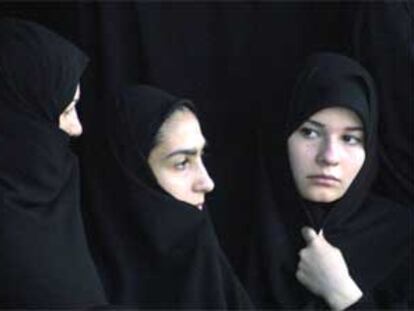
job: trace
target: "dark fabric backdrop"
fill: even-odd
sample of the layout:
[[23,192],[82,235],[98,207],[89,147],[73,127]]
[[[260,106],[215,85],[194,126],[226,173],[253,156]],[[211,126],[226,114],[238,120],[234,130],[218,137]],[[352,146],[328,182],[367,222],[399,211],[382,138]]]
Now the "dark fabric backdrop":
[[[298,2],[265,1],[239,2],[228,1],[216,2],[165,1],[161,2],[115,2],[63,1],[39,3],[27,2],[0,3],[1,15],[22,17],[40,22],[69,39],[85,50],[92,60],[83,81],[82,98],[80,105],[81,116],[84,126],[84,134],[75,146],[82,160],[91,157],[100,160],[99,149],[103,141],[102,129],[112,124],[104,124],[102,115],[105,107],[122,84],[131,83],[151,83],[177,95],[192,98],[198,107],[203,129],[209,143],[207,165],[216,184],[216,189],[209,199],[210,211],[222,245],[237,269],[248,230],[250,215],[255,206],[255,198],[252,189],[257,177],[257,148],[256,130],[261,123],[271,121],[283,126],[284,116],[296,75],[305,57],[314,51],[327,50],[348,53],[352,51],[352,33],[355,14],[361,3],[348,1]],[[83,182],[87,183],[88,175],[83,175]],[[84,197],[87,205],[88,192],[84,192]]]

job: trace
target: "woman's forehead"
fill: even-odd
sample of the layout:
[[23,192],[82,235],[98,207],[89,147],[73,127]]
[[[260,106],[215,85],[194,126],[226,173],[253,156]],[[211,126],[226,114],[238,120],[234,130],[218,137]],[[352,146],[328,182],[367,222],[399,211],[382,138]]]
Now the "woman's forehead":
[[339,107],[333,106],[335,107],[330,107],[322,109],[316,112],[309,117],[306,121],[313,121],[325,126],[334,127],[347,127],[351,128],[358,127],[363,127],[362,121],[356,112],[350,109],[343,107]]
[[205,144],[205,139],[201,131],[199,122],[195,115],[190,111],[184,110],[185,111],[177,110],[168,118],[160,128],[161,134],[161,144],[163,148],[167,150],[180,149],[202,149]]

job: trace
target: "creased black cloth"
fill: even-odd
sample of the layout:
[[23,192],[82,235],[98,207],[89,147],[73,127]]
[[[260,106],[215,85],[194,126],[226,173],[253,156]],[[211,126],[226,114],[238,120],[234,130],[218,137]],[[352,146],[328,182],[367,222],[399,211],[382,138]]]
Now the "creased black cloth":
[[78,165],[77,159],[69,147],[69,136],[58,128],[58,116],[72,100],[81,75],[89,59],[72,44],[40,25],[27,21],[5,18],[0,20],[0,211],[0,307],[78,307],[99,305],[105,303],[104,292],[87,245],[82,218],[80,214]]
[[[305,246],[300,230],[304,225],[312,227],[317,231],[322,228],[326,239],[333,245],[341,250],[348,265],[351,275],[364,293],[363,299],[352,307],[359,308],[401,308],[407,306],[409,298],[413,293],[409,266],[413,259],[409,249],[413,242],[413,225],[414,217],[411,210],[392,201],[370,194],[370,188],[375,176],[376,166],[376,141],[377,113],[376,90],[372,79],[367,71],[354,61],[344,56],[331,53],[318,53],[310,57],[300,75],[290,103],[286,129],[279,142],[271,128],[262,129],[261,138],[261,160],[257,213],[249,254],[250,262],[246,269],[245,282],[254,303],[260,308],[300,309],[305,308],[315,309],[328,307],[321,298],[315,296],[296,280],[295,274],[299,260],[298,252]],[[341,199],[329,204],[311,204],[302,199],[296,190],[291,172],[287,151],[287,140],[291,133],[314,113],[330,106],[344,107],[356,112],[361,119],[365,130],[364,143],[366,158],[362,168],[346,193]],[[325,207],[330,209],[324,215],[311,209]]]
[[[141,85],[127,88],[122,93],[118,100],[107,105],[108,143],[104,161],[105,167],[89,174],[88,191],[92,199],[87,206],[87,221],[90,243],[111,304],[144,308],[170,308],[209,309],[246,308],[251,306],[249,299],[222,252],[206,210],[201,211],[192,206],[172,197],[158,185],[147,163],[147,158],[152,147],[156,133],[169,114],[180,103],[194,110],[189,100],[177,98],[161,90],[149,86]],[[92,163],[84,167],[92,168]]]
[[413,124],[414,114],[414,90],[413,86],[414,74],[414,3],[410,1],[399,1],[394,3],[386,1],[377,1],[375,2],[363,2],[359,4],[353,18],[353,52],[355,56],[372,74],[378,87],[379,113],[379,134],[380,162],[381,168],[375,187],[377,191],[383,195],[392,197],[403,204],[414,206],[414,128]]

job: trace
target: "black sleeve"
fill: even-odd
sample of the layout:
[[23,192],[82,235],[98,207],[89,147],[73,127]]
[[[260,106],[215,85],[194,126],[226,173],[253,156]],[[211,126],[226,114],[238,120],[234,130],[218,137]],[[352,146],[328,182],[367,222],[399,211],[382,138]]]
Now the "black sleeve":
[[413,308],[413,297],[414,293],[413,282],[413,271],[412,266],[410,269],[410,260],[409,262],[410,254],[393,270],[393,272],[373,289],[365,292],[363,297],[356,303],[349,307],[349,310],[378,309],[383,309],[404,310]]

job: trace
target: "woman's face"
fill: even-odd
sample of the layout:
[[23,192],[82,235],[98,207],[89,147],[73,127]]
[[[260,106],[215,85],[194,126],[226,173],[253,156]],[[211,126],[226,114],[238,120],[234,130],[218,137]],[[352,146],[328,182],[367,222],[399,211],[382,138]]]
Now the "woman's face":
[[207,172],[202,159],[203,152],[206,142],[202,134],[198,120],[193,113],[188,110],[177,110],[164,122],[159,131],[159,143],[152,149],[148,158],[148,162],[160,186],[175,198],[195,206],[201,210],[205,200],[205,194],[213,190],[214,184]]
[[76,105],[79,100],[80,96],[80,86],[78,83],[74,97],[72,101],[59,116],[59,128],[64,131],[70,136],[80,136],[82,133],[82,126],[79,119],[76,109]]
[[340,107],[332,107],[321,110],[314,114],[288,137],[288,154],[294,181],[298,191],[303,198],[310,201],[329,203],[339,199],[344,195],[360,170],[365,160],[364,137],[363,125],[356,113],[348,109]]

